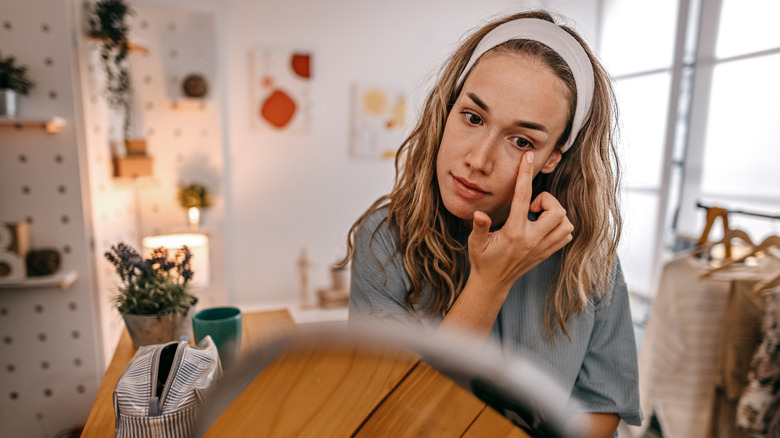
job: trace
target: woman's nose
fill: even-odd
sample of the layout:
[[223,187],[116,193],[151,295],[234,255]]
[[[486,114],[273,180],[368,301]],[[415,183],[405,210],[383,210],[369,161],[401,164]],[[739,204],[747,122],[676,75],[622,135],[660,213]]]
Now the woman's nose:
[[488,174],[492,171],[494,159],[494,147],[495,143],[489,135],[470,145],[470,146],[465,157],[467,167],[483,173]]

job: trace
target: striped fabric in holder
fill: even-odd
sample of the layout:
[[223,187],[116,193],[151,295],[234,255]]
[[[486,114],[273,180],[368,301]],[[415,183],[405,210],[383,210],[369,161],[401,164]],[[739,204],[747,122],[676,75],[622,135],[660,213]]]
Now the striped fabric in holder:
[[207,391],[215,385],[221,374],[221,367],[216,346],[210,336],[206,336],[196,347],[191,346],[185,341],[181,341],[140,347],[128,364],[119,379],[114,391],[113,400],[116,423],[116,437],[187,437],[192,436],[196,416],[203,403]]

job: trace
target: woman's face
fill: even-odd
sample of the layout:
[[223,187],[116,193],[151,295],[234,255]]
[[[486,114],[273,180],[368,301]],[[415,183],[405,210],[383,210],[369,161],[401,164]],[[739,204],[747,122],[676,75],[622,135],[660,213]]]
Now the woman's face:
[[459,218],[470,221],[475,211],[482,211],[490,216],[493,226],[502,225],[507,219],[514,192],[520,160],[527,151],[534,150],[534,174],[553,172],[562,155],[554,146],[568,123],[569,107],[565,85],[550,68],[535,58],[525,55],[488,52],[473,68],[466,80],[459,96],[448,116],[437,158],[437,179],[443,202],[448,211]]

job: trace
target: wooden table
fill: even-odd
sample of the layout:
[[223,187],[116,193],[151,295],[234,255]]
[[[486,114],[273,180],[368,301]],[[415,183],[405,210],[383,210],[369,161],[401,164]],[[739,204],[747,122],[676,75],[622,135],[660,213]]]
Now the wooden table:
[[[357,348],[316,348],[289,349],[280,355],[250,383],[209,428],[206,437],[243,436],[286,437],[374,437],[381,436],[404,437],[452,436],[477,437],[525,437],[529,436],[477,398],[423,362],[413,353],[396,350],[383,355],[367,354]],[[129,336],[125,330],[107,370],[83,432],[82,437],[105,437],[114,435],[113,390],[125,366],[135,352]],[[243,314],[242,353],[261,345],[271,338],[295,330],[296,326],[288,312],[282,311]]]

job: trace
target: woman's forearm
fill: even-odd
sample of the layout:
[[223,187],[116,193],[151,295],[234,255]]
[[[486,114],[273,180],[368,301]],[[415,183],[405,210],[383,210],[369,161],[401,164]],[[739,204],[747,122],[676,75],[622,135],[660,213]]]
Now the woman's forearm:
[[582,437],[589,438],[612,438],[616,432],[620,419],[618,415],[611,413],[580,413],[574,414],[572,418],[583,419],[582,416],[590,425],[588,430],[581,434]]
[[477,276],[471,276],[453,305],[448,312],[440,325],[439,330],[444,330],[470,336],[476,340],[485,341],[490,333],[500,310],[508,294],[511,287],[496,286],[480,280]]

